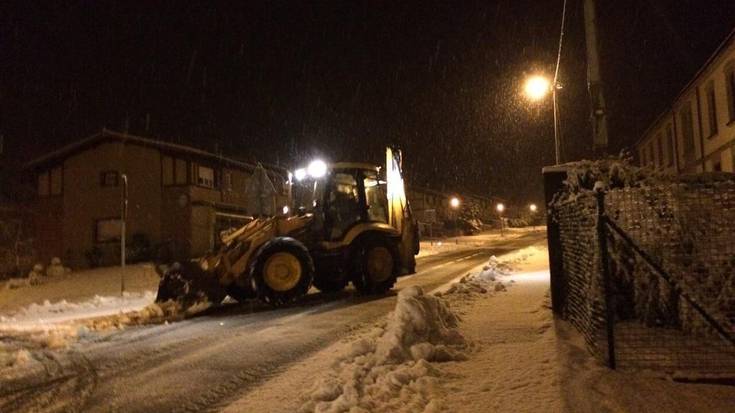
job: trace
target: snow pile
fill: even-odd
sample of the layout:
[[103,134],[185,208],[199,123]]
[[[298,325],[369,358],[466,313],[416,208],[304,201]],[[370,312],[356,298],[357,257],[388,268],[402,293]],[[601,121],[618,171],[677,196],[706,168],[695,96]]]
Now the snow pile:
[[440,406],[431,398],[437,391],[440,371],[429,363],[465,359],[464,352],[468,344],[457,329],[458,319],[442,299],[426,294],[419,286],[403,289],[399,294],[395,310],[390,314],[385,325],[377,328],[371,335],[352,344],[350,351],[345,357],[337,361],[328,377],[318,382],[308,393],[301,412],[347,412],[440,411]]
[[53,303],[47,300],[40,304],[34,303],[20,309],[8,316],[0,316],[0,330],[8,324],[12,324],[17,328],[22,328],[26,326],[57,324],[82,319],[100,317],[123,312],[137,311],[152,303],[155,297],[155,293],[151,291],[145,291],[141,293],[126,293],[121,296],[102,296],[96,295],[89,300],[78,302],[69,302],[65,299]]

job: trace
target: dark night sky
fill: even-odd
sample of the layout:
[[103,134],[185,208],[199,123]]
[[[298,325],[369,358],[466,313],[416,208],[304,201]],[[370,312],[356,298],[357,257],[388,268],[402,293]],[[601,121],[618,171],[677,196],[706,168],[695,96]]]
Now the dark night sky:
[[[562,0],[485,0],[481,1],[360,1],[176,2],[146,1],[8,2],[0,7],[0,132],[5,138],[5,163],[23,160],[106,127],[173,140],[251,160],[257,159],[291,166],[317,155],[333,160],[381,160],[382,148],[392,142],[406,148],[407,171],[414,181],[438,188],[464,189],[521,200],[540,199],[540,167],[553,162],[553,134],[550,103],[531,105],[518,96],[524,74],[536,71],[553,72]],[[610,114],[612,152],[633,141],[683,86],[735,24],[735,1],[620,0],[599,2],[603,73]],[[569,16],[561,80],[566,86],[560,93],[566,159],[590,156],[581,0],[569,0]]]

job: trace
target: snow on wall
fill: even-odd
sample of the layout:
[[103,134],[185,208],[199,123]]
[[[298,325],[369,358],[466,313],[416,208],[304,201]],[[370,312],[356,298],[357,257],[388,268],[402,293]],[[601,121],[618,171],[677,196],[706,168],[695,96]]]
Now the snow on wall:
[[[566,292],[564,314],[585,337],[590,352],[599,359],[606,359],[604,299],[598,242],[595,225],[597,212],[595,190],[606,189],[605,206],[608,214],[636,243],[662,266],[681,289],[704,307],[721,324],[732,332],[735,319],[735,243],[732,235],[735,231],[735,174],[703,174],[679,177],[664,176],[615,160],[595,162],[587,161],[569,165],[565,191],[558,194],[550,206],[550,213],[559,225]],[[617,320],[638,320],[651,327],[673,327],[689,333],[712,333],[703,320],[662,278],[657,275],[616,236],[612,236],[609,245],[613,285],[613,305]]]

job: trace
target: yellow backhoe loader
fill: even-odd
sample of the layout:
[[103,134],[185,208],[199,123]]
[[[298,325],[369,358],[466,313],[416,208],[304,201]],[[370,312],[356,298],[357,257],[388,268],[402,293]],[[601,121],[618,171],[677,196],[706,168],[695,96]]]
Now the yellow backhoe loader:
[[292,186],[291,215],[259,218],[223,237],[220,249],[195,261],[181,261],[166,266],[159,286],[157,301],[175,300],[186,307],[205,299],[216,305],[228,295],[238,300],[257,298],[274,305],[287,304],[305,295],[312,285],[323,292],[334,292],[344,289],[350,281],[358,291],[367,294],[378,294],[391,290],[398,276],[415,273],[415,256],[419,249],[417,226],[407,200],[401,170],[401,151],[387,147],[385,168],[363,163],[337,163],[330,165],[317,162],[304,169],[295,171],[296,182]]

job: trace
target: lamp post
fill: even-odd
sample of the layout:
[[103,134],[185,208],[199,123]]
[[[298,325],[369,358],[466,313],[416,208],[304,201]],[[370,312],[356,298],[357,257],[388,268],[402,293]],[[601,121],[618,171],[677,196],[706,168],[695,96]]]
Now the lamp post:
[[500,227],[501,237],[504,237],[504,221],[502,215],[505,209],[505,207],[503,203],[498,203],[496,206],[496,210],[500,219]]
[[535,215],[537,211],[537,207],[535,203],[534,205],[533,203],[529,205],[529,209],[531,213],[532,225],[532,229],[535,233]]
[[[455,230],[455,234],[458,236],[458,228],[457,221],[458,219],[456,210],[457,211],[461,204],[461,202],[459,198],[455,196],[456,197],[452,197],[449,201],[449,204],[452,210],[454,211],[452,215],[454,223]],[[455,243],[458,244],[458,238],[455,238]]]
[[554,134],[555,152],[555,161],[557,165],[561,163],[561,148],[559,124],[559,113],[557,101],[557,90],[562,88],[558,82],[553,81],[542,75],[533,75],[526,79],[524,86],[524,93],[529,100],[534,101],[542,101],[551,91],[553,106]]
[[121,296],[124,296],[125,286],[125,281],[124,277],[126,262],[126,250],[125,246],[126,242],[126,223],[128,208],[128,179],[126,174],[121,174],[122,185],[121,198],[121,248],[120,246],[121,254]]

